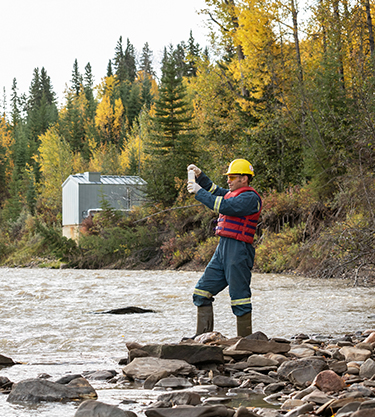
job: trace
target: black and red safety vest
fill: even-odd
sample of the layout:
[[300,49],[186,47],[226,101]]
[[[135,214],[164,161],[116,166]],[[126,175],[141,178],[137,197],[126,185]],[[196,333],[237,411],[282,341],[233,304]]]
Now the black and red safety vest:
[[[231,216],[220,214],[217,227],[216,228],[216,235],[223,237],[228,237],[249,243],[253,243],[255,233],[258,220],[261,212],[262,204],[260,204],[259,211],[250,215],[239,217]],[[260,197],[253,187],[242,187],[232,192],[228,192],[224,197],[224,199],[235,197],[244,192],[253,191]]]

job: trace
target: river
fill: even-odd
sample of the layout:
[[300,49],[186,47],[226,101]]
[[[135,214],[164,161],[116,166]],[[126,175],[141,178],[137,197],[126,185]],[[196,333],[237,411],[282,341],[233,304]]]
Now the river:
[[[194,335],[196,314],[190,295],[201,272],[98,270],[73,270],[19,269],[1,268],[0,273],[1,290],[0,297],[0,353],[22,364],[0,370],[0,376],[6,376],[14,382],[48,373],[53,381],[68,373],[81,373],[85,371],[111,369],[121,372],[118,360],[126,356],[125,342],[137,342],[142,344],[167,342],[178,343],[182,337]],[[253,331],[262,331],[269,337],[282,337],[289,338],[299,333],[334,337],[357,331],[362,331],[375,326],[374,303],[375,288],[353,287],[350,281],[309,279],[300,277],[268,274],[254,274],[252,282],[253,302]],[[159,392],[142,390],[133,386],[111,386],[107,383],[93,381],[92,385],[97,389],[100,401],[118,405],[124,399],[139,401],[138,405],[120,407],[137,412],[141,417],[140,406],[155,400]],[[0,395],[0,411],[8,417],[42,416],[73,417],[77,404],[41,404],[37,406],[15,405],[6,402],[6,395]],[[235,317],[231,314],[229,292],[225,291],[217,296],[214,304],[215,318],[215,329],[227,337],[235,337]],[[124,315],[98,314],[93,313],[128,306],[134,306],[153,309],[156,313]]]

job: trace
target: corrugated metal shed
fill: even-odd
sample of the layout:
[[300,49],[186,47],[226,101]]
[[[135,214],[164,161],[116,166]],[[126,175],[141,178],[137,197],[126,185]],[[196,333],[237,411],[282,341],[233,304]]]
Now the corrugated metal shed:
[[62,185],[62,200],[63,208],[62,219],[63,227],[79,225],[85,217],[89,215],[90,211],[97,211],[101,209],[101,201],[105,198],[114,209],[127,211],[145,201],[145,187],[147,184],[140,176],[123,176],[105,175],[95,172],[87,172],[80,174],[70,175]]

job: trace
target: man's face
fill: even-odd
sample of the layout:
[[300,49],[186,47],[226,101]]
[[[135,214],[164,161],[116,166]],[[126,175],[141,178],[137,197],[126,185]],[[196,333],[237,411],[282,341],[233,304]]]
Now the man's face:
[[228,175],[228,177],[227,181],[230,191],[234,191],[242,187],[248,186],[248,179],[246,175],[245,176],[237,175]]

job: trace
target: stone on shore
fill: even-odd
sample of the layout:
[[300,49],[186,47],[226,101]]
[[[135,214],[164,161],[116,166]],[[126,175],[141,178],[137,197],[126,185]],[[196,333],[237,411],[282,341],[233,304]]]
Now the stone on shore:
[[224,363],[223,350],[220,346],[214,346],[199,344],[187,344],[183,343],[181,344],[166,344],[158,345],[152,344],[143,346],[141,351],[147,352],[152,357],[156,357],[162,359],[176,359],[183,360],[194,365],[201,363]]
[[15,365],[15,363],[12,359],[1,354],[0,355],[0,368],[3,367],[5,367]]
[[321,391],[326,392],[339,392],[345,388],[345,383],[343,379],[338,375],[334,372],[330,370],[324,370],[317,375],[313,382],[313,385],[317,386]]
[[173,408],[152,408],[145,410],[145,415],[148,417],[233,417],[235,411],[221,405],[209,406],[190,406],[187,405],[183,406],[177,406]]
[[344,355],[345,359],[347,362],[352,361],[366,361],[371,355],[371,351],[370,351],[366,349],[361,349],[351,346],[345,346],[340,349],[340,354]]
[[82,402],[73,417],[138,417],[134,412],[122,410],[116,406],[107,404],[94,400],[87,400]]
[[369,358],[360,366],[359,375],[361,376],[359,377],[371,379],[375,374],[375,362],[373,359]]
[[138,379],[142,380],[147,378],[152,375],[164,371],[168,372],[170,374],[188,376],[196,373],[196,367],[182,360],[172,359],[163,359],[152,357],[148,357],[144,358],[136,358],[122,369],[123,373],[128,377],[132,379]]
[[23,403],[21,402],[38,403],[43,401],[50,402],[76,401],[86,399],[97,399],[97,393],[85,378],[77,378],[65,385],[42,379],[29,379],[15,383],[7,399],[8,402],[13,403]]
[[229,354],[229,356],[231,352],[242,351],[259,354],[274,353],[287,353],[290,349],[290,343],[278,342],[274,340],[261,340],[253,339],[241,338],[238,342],[224,350],[224,355]]

